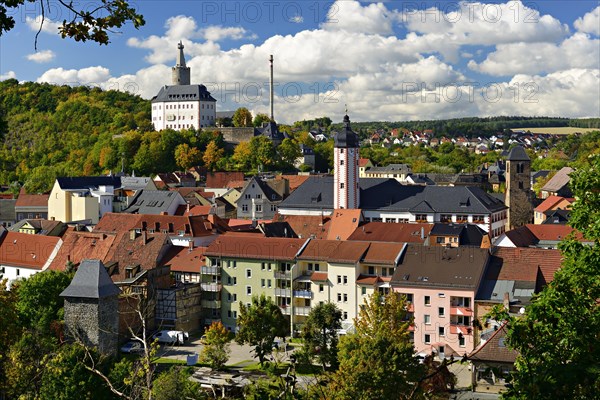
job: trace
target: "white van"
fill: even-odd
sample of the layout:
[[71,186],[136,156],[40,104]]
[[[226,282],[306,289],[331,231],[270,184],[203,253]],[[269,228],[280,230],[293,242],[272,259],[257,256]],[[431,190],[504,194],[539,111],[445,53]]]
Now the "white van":
[[169,330],[163,330],[157,332],[151,336],[152,340],[158,339],[158,343],[175,344],[183,344],[189,337],[188,333],[183,331]]

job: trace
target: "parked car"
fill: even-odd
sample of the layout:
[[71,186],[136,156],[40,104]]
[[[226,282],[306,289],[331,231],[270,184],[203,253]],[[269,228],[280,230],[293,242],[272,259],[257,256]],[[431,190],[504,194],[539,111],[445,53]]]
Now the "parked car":
[[124,353],[142,353],[144,350],[142,343],[138,341],[128,341],[121,347],[120,351]]
[[189,339],[189,334],[183,331],[169,330],[160,330],[150,337],[153,340],[157,339],[159,343],[172,344],[182,344]]

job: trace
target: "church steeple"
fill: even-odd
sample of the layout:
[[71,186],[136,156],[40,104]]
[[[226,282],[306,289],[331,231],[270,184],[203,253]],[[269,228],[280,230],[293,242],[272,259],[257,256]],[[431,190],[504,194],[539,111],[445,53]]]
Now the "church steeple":
[[176,61],[176,65],[172,69],[172,85],[191,85],[190,74],[190,68],[186,66],[184,54],[183,50],[184,46],[181,41],[178,44],[178,52]]
[[343,118],[343,128],[334,136],[334,163],[335,167],[334,176],[334,209],[346,208],[355,209],[359,208],[360,200],[360,195],[358,170],[359,150],[360,142],[357,134],[351,129],[349,116],[346,109],[346,113]]

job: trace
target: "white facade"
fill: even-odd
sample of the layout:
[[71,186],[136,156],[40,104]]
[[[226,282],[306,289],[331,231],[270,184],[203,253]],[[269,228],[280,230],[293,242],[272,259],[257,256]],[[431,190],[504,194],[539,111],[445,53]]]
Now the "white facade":
[[156,102],[152,104],[152,122],[156,130],[162,130],[167,128],[176,130],[193,128],[197,129],[209,126],[214,126],[216,118],[216,104],[212,101],[173,101],[171,102]]
[[334,148],[334,163],[337,167],[334,173],[334,209],[355,209],[359,208],[358,166],[359,152],[357,148]]

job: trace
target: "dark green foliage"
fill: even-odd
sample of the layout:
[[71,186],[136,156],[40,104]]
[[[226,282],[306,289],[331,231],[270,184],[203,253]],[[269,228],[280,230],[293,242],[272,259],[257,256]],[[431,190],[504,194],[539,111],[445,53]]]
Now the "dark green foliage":
[[174,366],[167,371],[160,373],[153,383],[152,394],[154,400],[158,400],[203,399],[207,397],[203,395],[203,392],[198,383],[190,381],[188,378],[191,374],[190,369]]
[[324,369],[329,366],[333,369],[337,369],[338,365],[338,359],[337,355],[338,349],[338,330],[342,328],[341,322],[342,316],[342,311],[334,304],[329,302],[320,304],[311,309],[306,321],[302,332],[302,336],[304,340],[303,349],[304,353],[311,359],[314,357],[318,360]]
[[600,390],[600,309],[598,301],[600,297],[600,155],[588,159],[589,165],[571,174],[571,187],[577,200],[572,207],[570,224],[581,232],[589,240],[594,241],[594,246],[588,246],[570,238],[559,245],[564,258],[562,269],[556,272],[554,279],[534,300],[523,317],[509,318],[508,344],[520,353],[515,365],[517,370],[512,374],[512,387],[503,397],[509,399],[596,399]]

